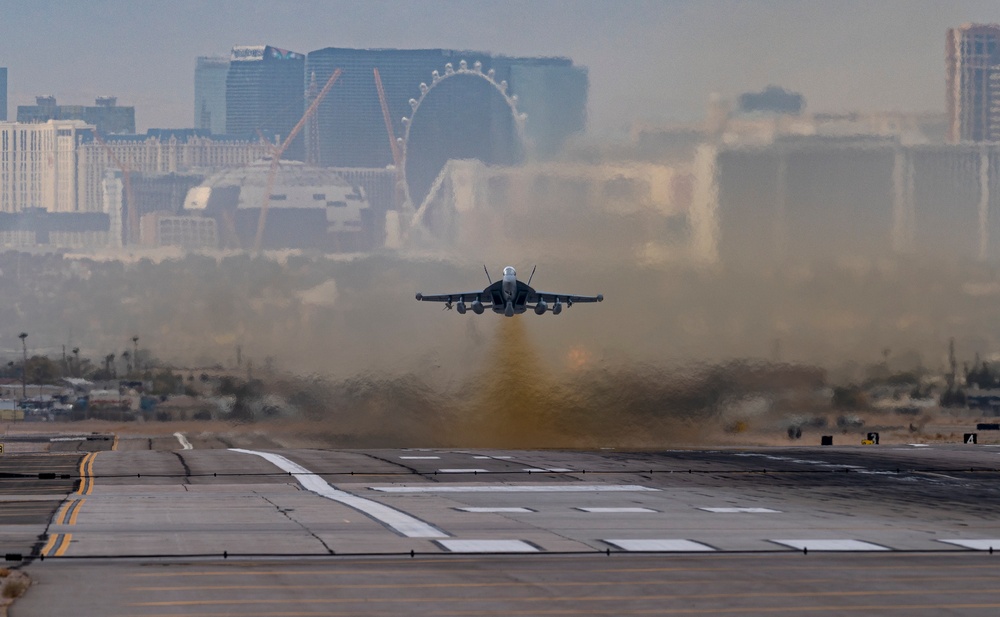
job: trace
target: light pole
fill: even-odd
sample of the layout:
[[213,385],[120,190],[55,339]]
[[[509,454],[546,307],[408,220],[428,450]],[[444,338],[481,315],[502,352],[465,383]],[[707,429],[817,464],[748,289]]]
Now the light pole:
[[72,351],[74,355],[74,363],[75,367],[73,371],[74,377],[79,377],[80,366],[79,355],[79,351],[80,351],[79,347],[74,347]]
[[138,347],[138,343],[139,337],[136,335],[134,335],[131,340],[132,340],[134,348],[133,357],[133,361],[135,368],[136,373],[141,377],[141,371],[139,365]]
[[22,384],[22,401],[26,400],[26,380],[27,362],[26,339],[28,334],[23,332],[18,335],[22,342],[23,352]]

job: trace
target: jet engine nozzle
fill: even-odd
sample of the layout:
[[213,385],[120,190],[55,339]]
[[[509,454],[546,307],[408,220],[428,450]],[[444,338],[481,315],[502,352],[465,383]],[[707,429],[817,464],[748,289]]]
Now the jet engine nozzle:
[[465,301],[460,300],[455,306],[456,311],[460,314],[465,314],[467,310],[467,308],[464,302]]
[[534,308],[535,313],[539,315],[543,314],[547,311],[548,307],[544,300],[539,300]]
[[477,299],[471,303],[471,307],[474,313],[478,315],[483,314],[484,310],[484,306],[480,300]]
[[553,306],[551,310],[554,315],[559,315],[562,311],[563,306],[562,306],[561,302],[557,299]]

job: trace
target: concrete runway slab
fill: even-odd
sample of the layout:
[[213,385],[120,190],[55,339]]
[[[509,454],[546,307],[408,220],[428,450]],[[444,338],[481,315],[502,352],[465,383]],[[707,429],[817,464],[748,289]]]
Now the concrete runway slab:
[[[13,617],[56,614],[61,597],[92,596],[79,606],[109,615],[244,614],[510,614],[769,614],[787,612],[901,611],[905,614],[996,614],[1000,593],[994,589],[1000,567],[988,550],[1000,535],[1000,450],[943,444],[925,448],[780,448],[647,452],[324,450],[240,451],[187,449],[175,438],[168,450],[115,449],[61,461],[76,471],[62,500],[30,501],[36,483],[0,485],[2,503],[45,504],[17,527],[25,555],[35,555],[25,569],[38,583],[13,608]],[[400,517],[439,529],[442,537],[408,537]],[[45,457],[22,461],[17,467],[25,476],[54,464]],[[500,555],[529,550],[538,554],[513,558]],[[345,565],[370,573],[359,579]],[[632,589],[626,575],[645,581]],[[154,582],[132,575],[148,571]]]

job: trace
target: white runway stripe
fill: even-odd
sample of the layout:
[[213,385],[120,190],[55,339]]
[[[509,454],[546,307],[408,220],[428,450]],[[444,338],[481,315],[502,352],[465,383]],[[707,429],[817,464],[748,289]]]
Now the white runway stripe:
[[489,470],[480,468],[444,468],[436,470],[440,473],[489,473]]
[[463,553],[514,553],[539,552],[537,548],[521,540],[464,540],[453,539],[449,540],[440,540],[436,542],[450,552]]
[[987,551],[991,549],[1000,550],[1000,539],[940,539],[937,541],[944,543],[951,544],[975,550]]
[[272,453],[233,448],[232,451],[259,456],[267,460],[281,469],[292,474],[304,488],[325,497],[364,513],[390,527],[406,537],[417,538],[443,538],[449,535],[434,527],[407,514],[382,504],[334,488],[319,476],[283,456]]
[[585,512],[592,513],[612,514],[617,513],[653,513],[658,512],[653,509],[642,507],[579,507],[575,509]]
[[401,456],[398,458],[405,460],[437,460],[441,458],[438,456]]
[[683,552],[695,551],[702,552],[714,551],[715,549],[699,542],[683,539],[607,539],[602,541],[627,551],[639,552],[646,551]]
[[868,542],[850,539],[819,539],[815,540],[809,539],[776,539],[770,541],[776,543],[791,547],[800,550],[806,549],[817,551],[886,551],[890,550],[889,548]]
[[604,485],[560,484],[553,483],[545,485],[514,485],[510,484],[494,485],[482,485],[433,484],[414,486],[369,486],[371,490],[389,493],[454,493],[469,492],[488,493],[492,492],[501,493],[530,492],[540,493],[575,492],[633,492],[660,491],[658,489],[636,485]]
[[455,509],[457,510],[472,513],[532,513],[536,511],[523,507],[459,507]]
[[772,509],[759,507],[701,507],[700,510],[715,513],[780,513],[780,511]]

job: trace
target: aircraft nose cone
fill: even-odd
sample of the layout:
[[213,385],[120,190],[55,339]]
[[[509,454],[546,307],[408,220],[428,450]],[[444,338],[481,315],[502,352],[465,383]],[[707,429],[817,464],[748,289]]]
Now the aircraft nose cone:
[[417,301],[422,300],[422,293],[417,292],[415,297]]

